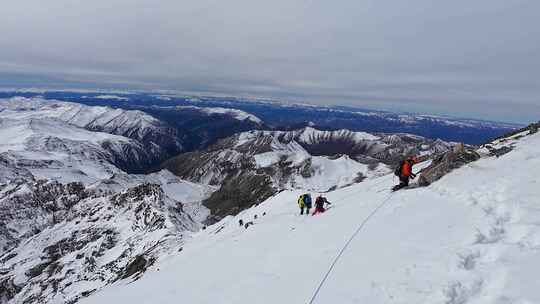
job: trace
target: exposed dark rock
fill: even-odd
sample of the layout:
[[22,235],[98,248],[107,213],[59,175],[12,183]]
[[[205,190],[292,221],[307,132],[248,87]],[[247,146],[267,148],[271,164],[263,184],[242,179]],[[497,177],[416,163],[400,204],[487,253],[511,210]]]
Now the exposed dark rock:
[[264,126],[250,120],[239,120],[228,114],[213,113],[209,114],[204,112],[204,109],[192,107],[188,108],[185,107],[179,108],[168,107],[164,108],[152,106],[154,107],[142,107],[141,109],[173,127],[178,133],[177,138],[180,138],[185,151],[191,151],[204,149],[211,145],[216,143],[219,139],[226,138],[234,134],[246,131],[262,128]]
[[1,263],[5,263],[5,262],[18,255],[15,253],[10,253],[6,255],[4,255],[6,256],[1,259],[0,260]]
[[202,203],[211,210],[211,215],[208,220],[209,224],[215,222],[228,215],[235,215],[241,211],[265,200],[277,192],[277,190],[271,187],[271,183],[268,176],[264,175],[249,174],[230,179],[225,182],[218,191],[215,192],[207,199]]
[[43,272],[51,263],[50,261],[45,261],[47,262],[41,263],[31,268],[27,271],[24,273],[29,277],[31,278],[35,277],[40,276]]
[[[123,273],[122,278],[123,279],[125,279],[137,274],[140,275],[140,274],[145,272],[147,268],[151,265],[151,263],[141,255],[138,255],[127,265]],[[137,275],[136,278],[138,277]]]
[[[75,205],[88,198],[94,195],[93,191],[86,190],[82,184],[77,182],[64,184],[54,181],[39,180],[34,182],[15,184],[14,191],[3,193],[0,197],[1,202],[0,207],[0,240],[5,240],[6,244],[5,248],[0,248],[0,253],[18,244],[20,240],[40,232],[47,226],[60,222],[64,217]],[[24,221],[29,225],[22,235],[16,230],[9,229],[12,223],[23,224]],[[27,191],[15,192],[23,187],[27,188]],[[18,206],[14,210],[12,206]]]
[[507,139],[517,134],[526,132],[526,131],[530,132],[528,134],[530,135],[536,133],[540,127],[540,122],[536,122],[538,123],[533,123],[525,127],[518,129],[516,129],[510,132],[504,134],[495,138],[489,142],[486,144],[488,144],[494,141],[499,140],[505,141]]
[[120,149],[114,146],[119,144],[115,142],[104,141],[100,146],[111,154],[109,161],[117,167],[128,173],[137,174],[143,173],[150,169],[157,163],[164,158],[164,155],[148,153],[141,145],[127,145],[129,144],[122,145]]
[[[57,261],[55,261],[51,263],[47,269],[47,273],[49,277],[53,276],[53,275],[61,272],[64,266]],[[58,281],[55,280],[54,283],[55,281],[56,286],[58,285]],[[55,289],[57,289],[56,287]]]
[[353,182],[355,183],[359,183],[366,179],[366,175],[365,177],[360,171],[359,173],[358,171],[357,176],[354,180]]
[[529,135],[531,135],[537,133],[540,126],[540,123],[536,123],[538,124],[531,124],[529,128]]
[[118,206],[128,206],[136,205],[140,202],[146,197],[155,197],[158,201],[162,199],[164,195],[163,191],[159,185],[155,184],[144,183],[134,187],[130,188],[122,193],[114,195],[111,199],[112,204]]
[[489,145],[484,146],[489,150],[490,155],[493,156],[497,157],[497,158],[510,152],[513,150],[513,146],[503,146],[499,148],[495,148]]
[[447,152],[435,158],[429,166],[422,170],[418,182],[420,186],[426,186],[436,181],[453,170],[471,162],[478,160],[481,156],[470,148],[460,145],[455,147],[453,151]]
[[308,178],[314,175],[314,171],[312,167],[312,163],[311,159],[308,159],[302,166],[300,169],[300,175],[305,178]]
[[85,261],[84,263],[88,271],[93,272],[95,271],[96,267],[96,260],[93,256],[87,257],[89,256],[85,257]]
[[[82,280],[95,282],[100,288],[117,280],[129,277],[137,280],[155,260],[155,253],[169,248],[161,245],[179,237],[176,233],[196,227],[192,219],[184,213],[181,203],[170,200],[163,192],[159,185],[142,184],[115,195],[85,201],[74,208],[67,218],[63,218],[59,226],[52,223],[38,235],[34,237],[35,244],[39,246],[54,236],[55,242],[43,245],[38,263],[22,259],[9,265],[11,271],[24,271],[31,279],[13,293],[20,293],[22,303],[46,303],[52,299],[66,303],[74,303],[79,299],[90,294],[93,290],[67,295],[62,293],[71,283]],[[116,231],[114,226],[116,215],[123,217],[123,221],[132,221],[131,236],[127,239]],[[156,229],[165,229],[169,233],[155,244],[155,239],[146,240],[144,235]],[[122,254],[112,261],[103,264],[102,257],[106,251],[114,248],[122,249]],[[76,185],[71,185],[68,190],[77,194],[82,188]],[[11,272],[0,273],[0,280],[4,280]],[[51,204],[52,210],[64,210],[59,206]],[[64,236],[57,239],[57,232]],[[7,260],[9,254],[5,254],[3,258]],[[141,242],[144,249],[137,247]],[[68,231],[61,230],[68,226]],[[76,221],[80,224],[73,225]]]
[[14,298],[21,290],[21,287],[18,286],[14,284],[13,279],[14,278],[8,277],[3,277],[5,278],[0,278],[0,303],[6,303],[10,300]]
[[83,297],[87,297],[96,291],[94,288],[93,290],[85,291],[81,293],[82,298]]

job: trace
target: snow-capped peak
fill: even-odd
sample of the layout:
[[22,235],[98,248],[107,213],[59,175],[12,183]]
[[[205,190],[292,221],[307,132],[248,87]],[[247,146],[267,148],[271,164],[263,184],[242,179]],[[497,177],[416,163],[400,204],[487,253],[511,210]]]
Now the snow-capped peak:
[[147,164],[159,162],[181,151],[182,147],[175,130],[161,121],[141,111],[133,110],[114,109],[109,107],[95,106],[88,106],[76,103],[46,100],[39,98],[14,97],[9,99],[0,99],[0,119],[23,120],[55,120],[91,131],[103,132],[121,136],[132,139],[145,147],[146,151],[153,159]]
[[332,138],[352,138],[355,142],[379,140],[381,138],[370,133],[362,132],[356,132],[344,129],[335,131],[321,131],[316,129],[312,127],[307,127],[298,132],[300,133],[299,140],[303,142],[312,144],[318,142],[316,141]]
[[209,115],[216,114],[228,115],[237,120],[243,121],[247,120],[257,124],[262,125],[263,121],[256,116],[247,112],[240,110],[231,108],[215,107],[208,107],[186,106],[176,106],[177,109],[187,109],[199,111],[205,113]]

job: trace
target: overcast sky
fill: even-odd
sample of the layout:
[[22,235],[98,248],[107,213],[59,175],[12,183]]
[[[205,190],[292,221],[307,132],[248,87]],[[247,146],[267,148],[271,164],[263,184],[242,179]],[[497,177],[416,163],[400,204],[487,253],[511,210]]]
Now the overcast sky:
[[41,87],[92,87],[154,89],[169,89],[192,92],[258,96],[325,104],[353,105],[380,109],[444,114],[519,122],[540,120],[540,0],[364,0],[316,1],[276,0],[268,1],[246,0],[49,0],[18,0],[2,2],[0,13],[0,86]]

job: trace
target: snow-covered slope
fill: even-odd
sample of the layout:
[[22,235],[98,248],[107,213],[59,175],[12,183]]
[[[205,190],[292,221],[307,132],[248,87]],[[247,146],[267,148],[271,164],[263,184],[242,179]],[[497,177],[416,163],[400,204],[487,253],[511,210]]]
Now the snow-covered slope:
[[56,180],[91,182],[107,177],[121,169],[127,170],[134,167],[144,167],[152,162],[152,157],[141,144],[128,138],[101,132],[94,132],[68,124],[58,120],[48,119],[21,118],[16,120],[10,119],[4,119],[0,114],[0,156],[7,162],[11,162],[14,166],[26,168],[39,178],[52,178]]
[[[140,274],[150,265],[166,253],[177,250],[183,243],[187,231],[197,230],[210,212],[200,203],[216,189],[184,181],[165,170],[147,175],[136,175],[128,174],[113,166],[92,158],[94,147],[91,140],[100,141],[97,133],[92,140],[77,136],[78,141],[69,143],[70,150],[63,151],[56,148],[52,152],[45,149],[30,150],[36,145],[27,146],[24,139],[18,147],[14,139],[11,146],[21,150],[0,153],[0,303],[71,303],[106,285],[135,273]],[[73,148],[78,145],[83,148],[86,157],[80,157]],[[70,167],[78,165],[82,168],[78,170]],[[32,138],[35,133],[29,132],[28,137]],[[89,130],[77,129],[84,134]],[[102,133],[106,138],[115,136]],[[65,137],[76,133],[66,132]],[[38,128],[42,133],[47,128]],[[104,169],[110,169],[109,175]]]
[[176,130],[155,118],[141,111],[114,109],[108,107],[88,106],[76,103],[52,101],[36,98],[13,97],[13,98],[0,100],[0,118],[20,120],[37,119],[54,119],[92,131],[98,131],[128,137],[144,145],[148,153],[158,160],[180,151],[182,147],[176,136]]
[[[98,131],[114,125],[105,123],[105,117],[111,117],[108,108],[82,107],[73,116],[70,111],[79,106],[65,103],[49,103],[36,100],[12,100],[2,103],[0,117],[0,303],[72,303],[82,296],[135,272],[140,273],[164,253],[175,249],[182,244],[186,231],[197,230],[210,212],[200,202],[211,194],[214,188],[185,181],[164,170],[148,175],[136,175],[125,173],[134,168],[147,168],[155,161],[154,147],[143,144],[145,140],[126,132],[149,129],[141,122],[132,121],[134,113],[118,114],[126,120],[107,132]],[[143,129],[127,127],[131,122]],[[71,121],[67,116],[78,117]],[[145,139],[148,133],[140,133]]]
[[[454,171],[427,187],[399,191],[392,194],[387,190],[394,184],[390,175],[328,193],[327,197],[333,204],[325,214],[316,216],[299,216],[295,198],[304,191],[285,191],[234,217],[228,217],[194,236],[181,251],[155,265],[139,281],[121,281],[80,302],[86,304],[133,303],[141,304],[160,303],[309,303],[329,268],[334,267],[311,303],[443,303],[447,304],[540,303],[538,270],[540,266],[540,212],[538,201],[540,190],[537,172],[540,168],[540,134],[493,143],[495,148],[510,144],[514,146],[512,151],[498,157],[486,157]],[[358,232],[336,262],[331,264],[354,232]],[[246,229],[238,225],[239,218],[255,224]]]
[[152,145],[143,144],[144,140],[140,141],[124,136],[99,131],[95,129],[107,129],[110,133],[141,132],[140,136],[144,137],[161,123],[143,112],[116,110],[104,107],[90,107],[70,103],[45,101],[38,99],[12,98],[13,99],[0,101],[0,186],[11,182],[24,183],[42,179],[65,183],[78,182],[104,193],[116,193],[144,183],[152,183],[160,185],[167,194],[185,204],[194,204],[185,208],[193,212],[189,215],[204,218],[208,211],[200,205],[200,201],[211,193],[214,189],[208,186],[195,184],[181,179],[166,171],[162,171],[147,175],[135,175],[125,173],[132,170],[137,172],[151,165],[155,159]]
[[[140,140],[110,133],[122,133],[119,128],[133,123],[134,113],[119,114],[127,120],[104,133],[99,126],[113,126],[104,122],[111,114],[106,111],[96,116],[103,109],[92,107],[81,107],[73,117],[78,117],[73,122],[65,117],[73,105],[62,103],[48,103],[37,100],[9,100],[0,111],[0,303],[72,303],[106,285],[129,276],[142,274],[147,267],[166,254],[178,250],[189,232],[200,229],[201,223],[209,214],[209,210],[201,204],[216,188],[185,181],[165,170],[145,175],[128,174],[129,168],[148,168],[154,158],[152,146],[144,145],[144,139]],[[140,120],[134,124],[141,126]]]
[[207,107],[185,106],[176,106],[175,109],[182,110],[184,109],[198,111],[206,114],[210,116],[215,114],[222,115],[227,115],[237,120],[243,121],[246,120],[254,123],[258,125],[262,125],[264,123],[261,119],[254,115],[244,111],[236,109],[219,107]]

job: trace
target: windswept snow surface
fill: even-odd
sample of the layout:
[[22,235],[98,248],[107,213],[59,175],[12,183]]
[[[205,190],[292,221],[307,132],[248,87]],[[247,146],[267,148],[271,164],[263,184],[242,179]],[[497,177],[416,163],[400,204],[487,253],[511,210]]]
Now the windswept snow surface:
[[[485,158],[454,171],[428,187],[404,190],[391,194],[388,190],[393,184],[391,174],[327,194],[333,204],[325,214],[316,216],[299,216],[295,198],[304,191],[284,191],[256,207],[246,210],[235,217],[230,217],[194,235],[181,252],[162,260],[138,281],[117,283],[81,301],[86,304],[131,303],[308,303],[331,263],[351,235],[374,210],[386,202],[366,223],[338,261],[313,303],[443,303],[448,304],[481,303],[540,303],[540,279],[538,273],[540,266],[540,192],[538,172],[540,168],[540,133],[521,139],[513,151],[498,158]],[[238,225],[238,219],[255,222],[247,230]]]

